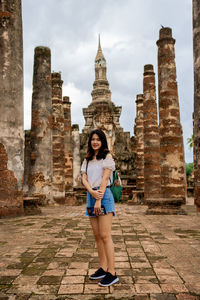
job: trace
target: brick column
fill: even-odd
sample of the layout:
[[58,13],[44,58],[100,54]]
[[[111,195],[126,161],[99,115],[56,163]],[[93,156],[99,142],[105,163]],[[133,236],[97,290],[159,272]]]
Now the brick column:
[[136,115],[135,126],[136,146],[136,189],[139,190],[144,190],[144,133],[143,114],[143,94],[139,94],[138,96],[137,94],[136,105]]
[[71,103],[69,99],[70,98],[66,96],[64,97],[63,98],[64,120],[64,135],[65,155],[65,191],[73,191],[73,162],[72,143],[72,136],[71,117]]
[[51,53],[49,48],[45,47],[36,47],[34,55],[34,63],[33,84],[32,107],[31,141],[31,167],[29,179],[29,193],[33,196],[41,197],[39,198],[45,203],[52,201],[52,106],[51,67]]
[[144,199],[147,204],[149,208],[148,213],[153,213],[160,209],[161,203],[161,189],[160,166],[160,142],[158,126],[157,119],[157,107],[156,103],[155,82],[155,75],[152,65],[144,65],[143,91],[143,95],[144,99],[143,103],[144,125]]
[[24,165],[24,127],[23,104],[23,53],[22,30],[21,1],[19,0],[9,0],[5,1],[0,1],[0,216],[23,214],[23,187]]
[[193,42],[194,64],[194,144],[194,181],[194,199],[198,210],[200,211],[200,47],[199,43],[200,39],[200,1],[198,0],[193,0]]
[[53,139],[53,194],[54,200],[60,203],[64,203],[65,199],[65,178],[64,167],[65,163],[64,154],[64,115],[62,97],[62,86],[63,82],[61,79],[61,74],[53,72],[52,75],[52,106],[53,114],[52,112],[53,118],[53,133],[52,131]]
[[81,167],[80,150],[80,138],[79,129],[79,125],[75,124],[72,127],[72,136],[73,154],[73,186],[75,187],[79,187],[81,184],[81,176],[80,171]]
[[176,78],[176,73],[175,54],[174,47],[175,41],[172,36],[172,32],[171,28],[162,28],[160,31],[159,40],[157,41],[158,51],[158,73],[159,95],[159,117],[160,139],[161,163],[161,176],[162,196],[168,200],[172,210],[178,210],[181,204],[185,203],[186,189],[185,171],[184,152],[182,131],[182,127],[180,123],[180,118],[178,92]]

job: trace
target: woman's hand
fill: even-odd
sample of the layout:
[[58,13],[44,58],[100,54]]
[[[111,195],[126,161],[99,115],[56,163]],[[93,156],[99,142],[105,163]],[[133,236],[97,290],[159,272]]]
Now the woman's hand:
[[101,201],[100,200],[96,200],[96,202],[94,206],[94,213],[97,217],[98,216],[101,214]]
[[97,192],[96,201],[94,207],[94,212],[96,216],[100,215],[101,213],[101,201],[103,197],[104,193],[102,191],[98,190],[95,192]]
[[98,201],[99,201],[103,198],[103,194],[104,195],[102,191],[98,190],[93,190],[92,195],[92,197],[96,199]]

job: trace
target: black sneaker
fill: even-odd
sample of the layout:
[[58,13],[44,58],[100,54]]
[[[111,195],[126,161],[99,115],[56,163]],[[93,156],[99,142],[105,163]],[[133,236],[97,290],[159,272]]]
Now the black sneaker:
[[104,278],[106,276],[106,272],[100,267],[94,274],[90,275],[89,279],[93,280],[98,279]]
[[106,272],[106,275],[99,283],[100,286],[104,286],[105,287],[110,286],[119,281],[119,279],[117,275],[116,276],[116,272],[114,276],[109,272]]

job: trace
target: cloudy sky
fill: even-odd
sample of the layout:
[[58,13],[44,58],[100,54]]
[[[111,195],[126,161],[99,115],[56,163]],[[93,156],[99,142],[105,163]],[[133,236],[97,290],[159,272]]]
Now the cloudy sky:
[[64,82],[63,87],[63,96],[69,96],[72,103],[72,124],[78,124],[81,131],[84,125],[82,110],[90,104],[92,87],[94,79],[94,60],[96,55],[98,43],[98,34],[100,33],[103,52],[107,62],[107,75],[112,93],[112,101],[117,105],[122,107],[120,122],[125,131],[130,131],[132,136],[136,109],[135,104],[136,95],[142,93],[143,68],[145,64],[153,64],[157,78],[157,48],[156,43],[161,25],[172,28],[173,36],[176,40],[175,48],[176,52],[177,77],[181,115],[181,120],[184,134],[186,162],[192,162],[192,152],[185,141],[192,135],[193,89],[193,61],[192,38],[192,0],[41,0],[22,0],[23,10],[24,52],[25,90],[25,128],[29,130],[31,122],[31,108],[33,61],[34,50],[35,46],[47,46],[51,48],[52,62],[52,71],[57,72],[61,71]]

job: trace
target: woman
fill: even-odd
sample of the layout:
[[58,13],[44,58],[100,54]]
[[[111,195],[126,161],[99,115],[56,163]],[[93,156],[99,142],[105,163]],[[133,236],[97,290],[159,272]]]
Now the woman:
[[[86,215],[89,216],[90,221],[96,241],[99,260],[99,268],[95,273],[90,276],[90,280],[97,279],[101,279],[98,285],[105,286],[109,286],[120,280],[115,273],[114,260],[114,247],[111,234],[112,220],[113,215],[115,215],[115,210],[114,199],[110,187],[112,180],[112,171],[115,170],[115,164],[111,154],[109,152],[106,137],[103,131],[99,129],[91,131],[88,142],[87,155],[81,167],[82,179],[83,184],[87,190],[87,202]],[[103,215],[103,205],[105,209],[105,213]],[[90,213],[93,209],[93,214]]]

